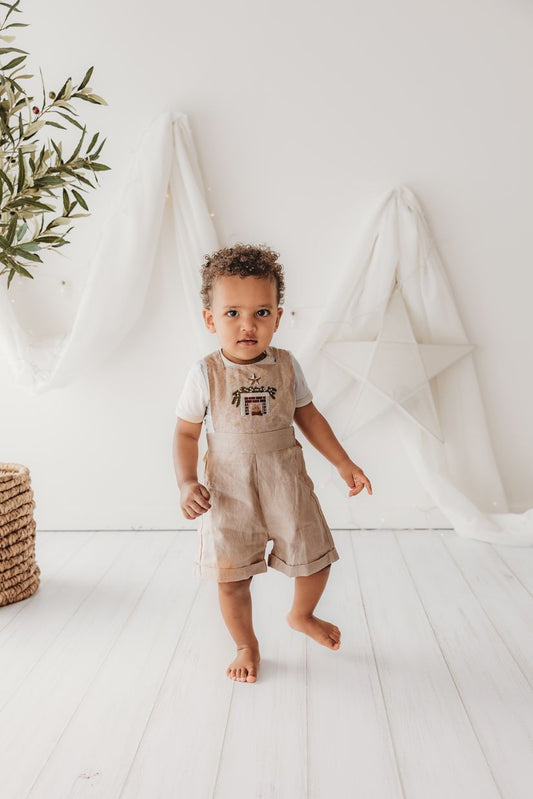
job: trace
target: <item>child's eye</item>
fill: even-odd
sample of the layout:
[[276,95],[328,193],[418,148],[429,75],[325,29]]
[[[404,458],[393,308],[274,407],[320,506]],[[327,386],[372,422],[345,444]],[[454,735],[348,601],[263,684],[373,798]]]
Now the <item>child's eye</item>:
[[269,315],[270,315],[270,311],[267,309],[261,309],[257,311],[257,315],[261,317],[265,317]]
[[229,309],[226,313],[227,316],[233,317],[238,315],[238,313],[236,310],[232,309],[230,311]]

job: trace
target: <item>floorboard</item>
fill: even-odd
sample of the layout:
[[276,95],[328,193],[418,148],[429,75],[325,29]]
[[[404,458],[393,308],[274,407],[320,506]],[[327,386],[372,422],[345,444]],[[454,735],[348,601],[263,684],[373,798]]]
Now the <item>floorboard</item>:
[[342,628],[342,648],[333,652],[288,627],[285,616],[292,602],[294,581],[270,569],[252,580],[254,623],[261,650],[259,678],[256,684],[232,683],[224,674],[235,649],[221,618],[216,583],[201,580],[192,573],[198,539],[189,531],[143,531],[38,532],[36,551],[42,573],[40,589],[27,600],[0,608],[0,798],[10,799],[354,799],[530,799],[533,774],[533,549],[496,546],[460,538],[450,531],[333,531],[341,559],[331,566],[330,580],[315,613]]

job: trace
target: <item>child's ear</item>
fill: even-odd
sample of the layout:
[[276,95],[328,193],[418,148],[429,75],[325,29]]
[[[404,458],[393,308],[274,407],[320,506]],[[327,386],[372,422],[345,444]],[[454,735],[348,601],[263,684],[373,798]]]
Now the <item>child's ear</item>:
[[277,331],[281,317],[283,313],[283,308],[279,307],[277,310],[277,315],[276,322],[275,326],[274,331]]
[[203,308],[202,312],[204,321],[206,327],[210,333],[215,333],[216,331],[213,319],[213,315],[210,308]]

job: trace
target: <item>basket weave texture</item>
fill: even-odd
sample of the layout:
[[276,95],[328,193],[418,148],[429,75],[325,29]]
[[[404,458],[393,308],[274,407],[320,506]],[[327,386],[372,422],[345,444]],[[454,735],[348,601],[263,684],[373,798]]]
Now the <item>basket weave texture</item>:
[[29,469],[23,465],[10,463],[0,463],[0,606],[11,604],[30,597],[39,587],[41,571],[35,560],[36,525],[33,516],[34,504]]

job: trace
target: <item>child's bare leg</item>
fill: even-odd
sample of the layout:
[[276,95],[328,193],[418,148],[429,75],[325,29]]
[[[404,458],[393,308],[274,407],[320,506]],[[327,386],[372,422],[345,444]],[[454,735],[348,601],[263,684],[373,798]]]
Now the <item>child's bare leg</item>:
[[227,627],[237,646],[237,656],[227,669],[227,676],[234,680],[245,682],[255,682],[257,678],[257,669],[260,659],[258,643],[252,624],[252,604],[250,591],[251,577],[244,580],[218,583],[220,608]]
[[286,618],[291,627],[308,635],[319,643],[331,649],[339,649],[341,634],[338,627],[314,616],[313,612],[323,592],[329,576],[330,564],[320,571],[308,576],[295,578],[295,589],[293,605]]

